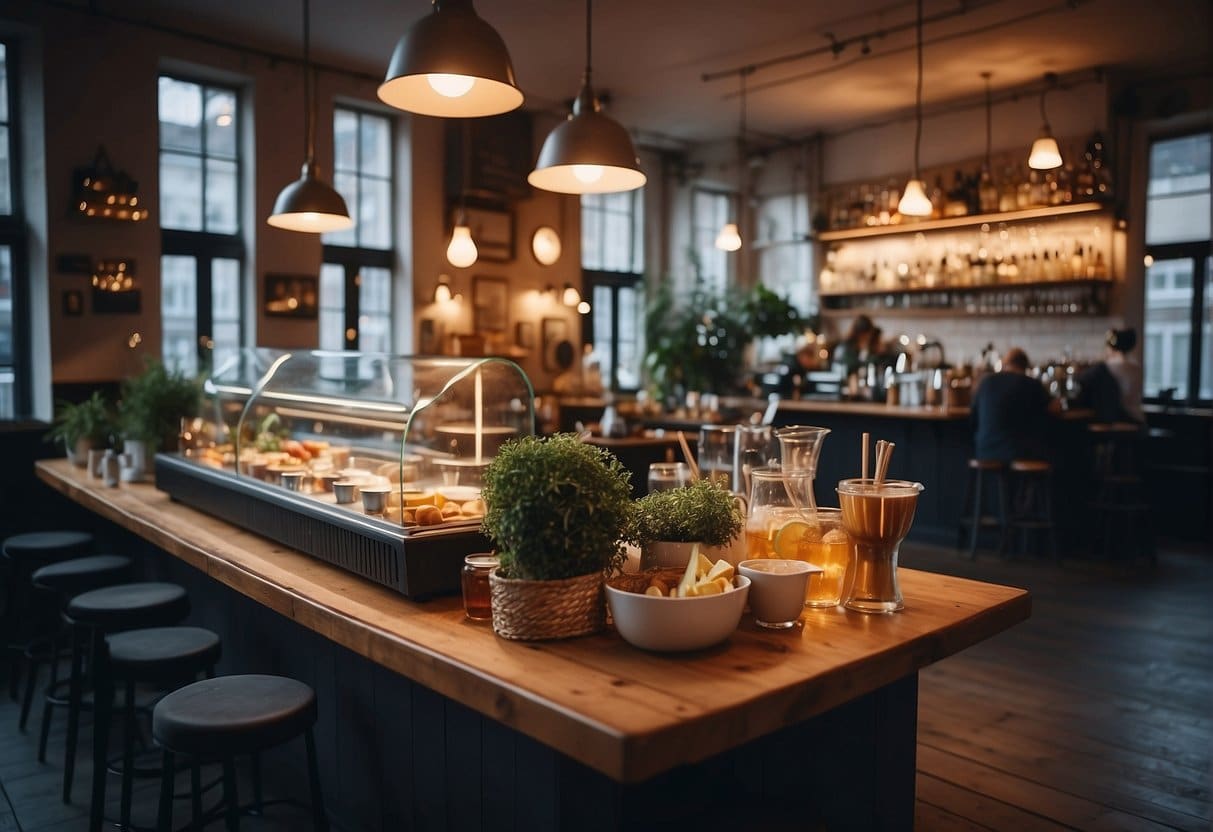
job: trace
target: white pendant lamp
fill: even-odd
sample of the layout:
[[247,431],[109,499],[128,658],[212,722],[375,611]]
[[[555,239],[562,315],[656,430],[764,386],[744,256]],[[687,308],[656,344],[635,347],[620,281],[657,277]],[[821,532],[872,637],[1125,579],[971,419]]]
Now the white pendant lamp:
[[570,194],[609,193],[633,190],[646,184],[646,176],[641,170],[634,146],[625,128],[603,113],[591,84],[591,55],[592,11],[591,0],[586,1],[586,63],[581,87],[569,117],[550,132],[545,140],[534,169],[528,176],[528,182],[534,187],[553,192]]
[[477,117],[501,114],[521,107],[524,98],[516,83],[510,56],[500,35],[475,12],[471,0],[434,0],[431,13],[418,21],[400,38],[393,53],[385,79],[378,89],[378,97],[389,105],[408,112],[441,117]]
[[919,217],[928,217],[933,213],[933,208],[920,175],[919,161],[922,126],[923,52],[923,0],[917,0],[916,37],[917,62],[916,101],[915,107],[916,123],[913,176],[908,183],[898,204],[898,211],[902,216]]
[[[745,171],[746,161],[745,146],[746,124],[746,76],[753,71],[751,67],[745,67],[738,71],[740,90],[739,94],[740,106],[738,142],[738,184],[737,217],[740,218],[745,199]],[[741,249],[742,241],[738,222],[730,221],[723,225],[714,242],[716,249],[728,252],[734,252]]]
[[1041,136],[1034,141],[1029,157],[1028,164],[1031,169],[1044,170],[1054,169],[1062,166],[1063,162],[1058,144],[1052,133],[1048,120],[1045,107],[1045,99],[1049,91],[1056,85],[1057,77],[1055,73],[1045,73],[1045,84],[1040,97],[1040,108],[1043,125]]
[[461,210],[456,221],[446,253],[447,260],[453,266],[459,268],[466,268],[472,266],[478,260],[478,250],[472,238],[470,228],[467,223],[465,212]]
[[722,227],[715,240],[715,247],[720,250],[730,252],[739,250],[742,246],[742,241],[737,223],[729,222]]
[[354,224],[344,200],[338,192],[319,178],[319,167],[315,161],[315,129],[316,111],[310,61],[310,15],[309,0],[303,0],[303,54],[305,117],[305,157],[300,178],[286,186],[279,194],[267,222],[271,226],[288,230],[310,233],[332,232],[351,228]]

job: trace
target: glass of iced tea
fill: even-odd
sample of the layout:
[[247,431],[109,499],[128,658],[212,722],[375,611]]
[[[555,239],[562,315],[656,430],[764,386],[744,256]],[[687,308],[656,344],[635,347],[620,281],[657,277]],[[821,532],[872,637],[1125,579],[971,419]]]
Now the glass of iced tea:
[[848,609],[870,613],[888,613],[903,609],[904,604],[897,579],[897,561],[900,544],[911,527],[919,493],[924,489],[921,483],[898,480],[885,480],[879,483],[870,479],[842,479],[837,488],[843,525],[852,540],[854,552],[853,571],[844,605]]

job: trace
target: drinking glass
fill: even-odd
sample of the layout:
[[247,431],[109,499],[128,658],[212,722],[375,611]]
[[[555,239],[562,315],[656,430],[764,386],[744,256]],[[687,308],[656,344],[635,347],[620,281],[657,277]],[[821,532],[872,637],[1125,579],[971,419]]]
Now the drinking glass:
[[[751,559],[766,558],[795,557],[777,552],[777,544],[781,531],[795,520],[805,521],[805,507],[810,504],[813,479],[804,472],[787,472],[775,466],[751,471],[750,499],[745,530],[746,556]],[[785,547],[791,547],[792,536],[785,536],[782,541]]]
[[736,429],[732,426],[723,426],[714,425],[701,427],[698,445],[698,466],[703,477],[725,487],[731,487],[733,480],[733,468],[735,433]]
[[650,464],[647,483],[649,493],[684,487],[690,484],[690,470],[688,464],[681,462],[661,462]]
[[748,495],[751,489],[750,472],[756,469],[765,467],[779,456],[773,444],[772,430],[769,426],[742,424],[734,429],[733,455],[732,468],[733,474],[731,488],[736,493]]
[[921,483],[898,480],[886,480],[878,483],[871,478],[843,479],[837,487],[843,525],[852,540],[853,554],[852,572],[844,604],[848,609],[869,613],[888,613],[903,609],[904,603],[897,579],[897,561],[900,544],[911,527],[919,494],[924,489]]

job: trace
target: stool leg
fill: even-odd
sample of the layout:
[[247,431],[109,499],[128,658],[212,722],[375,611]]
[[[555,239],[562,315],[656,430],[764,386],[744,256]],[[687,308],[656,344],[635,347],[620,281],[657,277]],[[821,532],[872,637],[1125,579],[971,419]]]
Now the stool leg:
[[123,765],[121,787],[121,805],[120,816],[122,829],[130,829],[131,802],[133,785],[134,750],[136,729],[135,684],[133,679],[127,679],[125,685],[124,708]]
[[157,832],[172,832],[172,810],[175,775],[173,751],[165,750],[163,755],[159,801],[157,816]]
[[109,666],[108,651],[103,632],[93,627],[92,647],[94,688],[93,765],[89,832],[100,832],[104,821],[107,762],[113,700],[113,682]]
[[253,793],[254,813],[258,815],[262,815],[263,809],[262,783],[261,776],[261,756],[259,752],[255,752],[251,755],[252,769],[252,779]]
[[29,658],[28,675],[25,681],[25,688],[22,700],[19,722],[19,729],[23,734],[27,727],[29,712],[31,707],[38,676],[40,662],[32,656]]
[[203,827],[202,816],[202,795],[200,765],[199,759],[195,757],[191,764],[191,829],[200,831]]
[[970,561],[976,559],[978,539],[984,506],[983,495],[983,473],[978,471],[976,477],[976,484],[974,490],[973,506],[971,514],[971,528],[969,550]]
[[997,478],[998,498],[998,506],[1000,527],[999,531],[1000,535],[999,556],[1002,557],[1006,555],[1009,539],[1010,523],[1009,508],[1009,488],[1008,475],[1004,471],[999,473]]
[[62,799],[64,803],[70,803],[81,706],[83,691],[83,648],[81,643],[83,635],[81,626],[73,624],[71,634],[71,645],[72,649],[70,679],[67,734],[65,748],[64,775]]
[[226,827],[231,832],[238,832],[239,826],[239,802],[234,763],[232,757],[226,757],[223,761],[223,785],[225,808]]
[[313,730],[309,727],[305,735],[306,750],[313,817],[314,829],[318,832],[328,832],[329,827],[327,817],[324,808]]

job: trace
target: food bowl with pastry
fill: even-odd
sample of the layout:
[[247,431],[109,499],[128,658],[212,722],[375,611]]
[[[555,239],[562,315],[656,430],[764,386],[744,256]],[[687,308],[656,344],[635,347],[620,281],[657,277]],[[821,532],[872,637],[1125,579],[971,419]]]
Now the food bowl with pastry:
[[736,574],[733,566],[724,560],[712,561],[695,548],[685,568],[661,568],[614,576],[606,582],[607,603],[617,631],[626,642],[642,649],[660,652],[688,651],[706,648],[724,641],[736,630],[746,603],[750,582],[748,578]]

